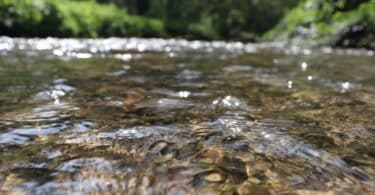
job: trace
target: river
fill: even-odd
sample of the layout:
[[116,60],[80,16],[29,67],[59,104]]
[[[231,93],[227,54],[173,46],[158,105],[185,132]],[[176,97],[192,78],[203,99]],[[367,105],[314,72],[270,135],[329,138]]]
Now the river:
[[336,49],[326,47],[311,48],[274,43],[248,44],[237,42],[209,42],[197,41],[129,38],[89,39],[28,39],[0,37],[0,192],[16,192],[22,194],[57,194],[111,192],[131,194],[223,194],[372,194],[375,190],[375,52],[366,50]]

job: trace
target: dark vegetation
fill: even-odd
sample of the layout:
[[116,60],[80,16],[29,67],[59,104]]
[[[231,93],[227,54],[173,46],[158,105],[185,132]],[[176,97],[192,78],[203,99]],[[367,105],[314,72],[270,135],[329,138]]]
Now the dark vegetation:
[[250,41],[277,40],[313,40],[320,44],[328,44],[337,46],[374,48],[375,20],[375,0],[286,0],[282,1],[274,0],[95,0],[0,0],[0,34],[11,36],[42,37],[50,36],[63,37],[107,37],[112,36],[127,37],[131,36],[144,37],[173,37],[210,40],[216,39]]

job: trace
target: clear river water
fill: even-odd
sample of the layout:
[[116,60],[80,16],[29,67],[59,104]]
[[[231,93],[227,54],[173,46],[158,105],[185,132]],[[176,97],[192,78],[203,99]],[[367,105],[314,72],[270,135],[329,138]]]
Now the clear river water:
[[278,43],[248,44],[237,42],[213,42],[154,39],[120,38],[100,39],[28,39],[0,37],[0,193],[35,194],[56,194],[117,192],[124,194],[316,194],[375,194],[375,51],[291,46]]

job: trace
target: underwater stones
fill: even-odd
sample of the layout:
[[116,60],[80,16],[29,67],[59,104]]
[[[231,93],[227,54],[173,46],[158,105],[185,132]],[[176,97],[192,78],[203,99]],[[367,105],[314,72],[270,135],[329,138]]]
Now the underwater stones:
[[174,158],[171,162],[170,167],[169,165],[169,169],[173,170],[174,169],[178,170],[179,169],[187,169],[192,166],[192,165],[193,164],[188,161],[181,161],[181,162],[175,159]]
[[172,153],[168,153],[170,154],[163,155],[156,159],[154,162],[158,164],[164,163],[172,160],[174,156]]
[[18,188],[17,189],[17,184],[21,183],[25,181],[25,179],[21,178],[18,174],[14,173],[11,173],[5,177],[2,181],[2,186],[1,184],[0,192],[3,191],[8,191],[12,190],[13,191],[18,191],[21,195],[22,190]]
[[[26,57],[30,72],[44,71],[45,76],[65,76],[76,90],[71,90],[58,81],[51,85],[41,76],[32,76],[21,68],[20,72],[12,67],[17,63],[0,67],[5,74],[24,73],[27,77],[28,85],[23,82],[5,86],[14,92],[1,94],[1,122],[0,145],[1,183],[13,172],[12,167],[17,162],[25,162],[24,169],[40,169],[38,174],[53,177],[40,183],[34,171],[26,170],[24,175],[9,176],[7,184],[11,180],[22,188],[29,187],[37,194],[68,194],[74,192],[90,193],[155,194],[228,194],[292,194],[298,189],[319,194],[321,189],[340,190],[344,193],[365,192],[372,187],[374,164],[371,160],[375,155],[371,150],[374,128],[372,123],[374,91],[372,85],[374,69],[371,65],[373,56],[358,56],[342,54],[323,54],[311,49],[311,56],[284,55],[285,46],[279,46],[282,52],[272,53],[265,52],[235,56],[225,55],[228,59],[221,59],[216,53],[205,56],[200,53],[179,53],[170,48],[177,57],[172,59],[159,52],[131,53],[118,49],[93,53],[93,58],[60,62]],[[119,53],[132,56],[132,69],[121,77],[105,76],[109,71],[118,70],[124,63],[112,58]],[[94,42],[104,42],[96,48],[112,47],[120,39],[113,42],[104,40],[90,40]],[[310,64],[305,71],[295,65],[305,61]],[[293,80],[293,91],[287,90],[287,80]],[[16,59],[12,54],[8,57],[0,56],[6,64],[8,58]],[[54,104],[52,95],[61,100],[58,104]],[[345,82],[350,82],[345,93],[340,93],[340,89],[347,88]],[[7,83],[14,80],[10,77],[2,79]],[[150,41],[144,41],[147,46],[155,47]],[[251,64],[251,66],[233,66],[233,64]],[[183,67],[178,65],[180,61],[187,63]],[[90,51],[71,51],[77,54]],[[43,167],[44,163],[48,164],[47,170]],[[278,58],[279,63],[271,63]],[[16,101],[13,95],[21,98]],[[307,81],[309,74],[313,79]],[[33,96],[41,91],[40,96]],[[302,52],[304,48],[296,48]],[[34,97],[33,101],[26,101]]]
[[204,133],[210,131],[210,128],[208,124],[200,123],[199,124],[195,124],[191,125],[191,130],[195,133]]
[[123,111],[122,116],[124,118],[128,116],[131,113],[137,112],[142,110],[146,108],[147,106],[144,101],[143,101],[141,97],[131,96],[130,95],[125,98],[124,99],[122,103],[122,107]]
[[159,141],[154,143],[149,147],[149,149],[151,152],[152,153],[157,153],[161,152],[167,148],[169,144],[167,142],[163,141]]
[[209,126],[209,125],[202,123],[204,124],[196,124],[190,125],[192,136],[197,137],[197,139],[204,139],[212,130]]
[[97,171],[113,171],[113,169],[112,162],[106,160],[102,158],[92,157],[94,158],[81,158],[75,159],[65,162],[58,167],[57,166],[57,170],[64,172],[75,172],[81,169],[85,169],[84,168]]
[[298,195],[335,195],[336,193],[332,191],[325,191],[309,190],[298,190],[294,192]]
[[212,173],[204,177],[205,180],[209,182],[221,182],[225,180],[225,177],[222,175],[218,173]]
[[261,182],[262,181],[255,177],[249,177],[248,180],[250,183],[256,184],[260,184]]
[[214,159],[208,158],[204,158],[200,160],[199,159],[199,163],[206,164],[214,164],[215,163]]
[[269,191],[266,187],[260,186],[256,184],[248,183],[246,183],[241,185],[236,189],[236,193],[240,195],[269,195],[274,194],[269,192]]
[[213,146],[214,147],[207,148],[200,152],[199,156],[203,161],[209,163],[207,164],[216,163],[221,160],[224,156],[224,150],[222,148]]

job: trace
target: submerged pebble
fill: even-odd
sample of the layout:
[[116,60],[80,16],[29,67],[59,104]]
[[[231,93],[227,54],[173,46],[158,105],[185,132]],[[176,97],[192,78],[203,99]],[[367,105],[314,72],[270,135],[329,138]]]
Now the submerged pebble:
[[224,181],[225,178],[220,174],[218,173],[212,173],[210,174],[206,176],[205,175],[205,180],[209,182],[220,182]]

